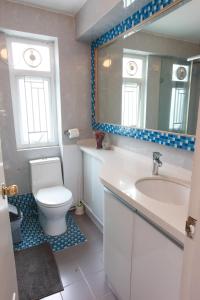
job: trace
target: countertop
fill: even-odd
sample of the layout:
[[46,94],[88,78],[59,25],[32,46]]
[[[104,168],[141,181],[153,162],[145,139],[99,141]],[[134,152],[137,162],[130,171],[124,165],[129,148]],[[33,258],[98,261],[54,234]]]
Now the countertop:
[[[185,222],[187,218],[188,208],[188,202],[183,205],[176,205],[168,203],[163,203],[146,196],[136,189],[135,184],[139,179],[146,177],[152,177],[152,161],[149,157],[116,147],[114,147],[110,150],[96,149],[94,140],[83,140],[78,142],[80,150],[94,157],[102,162],[102,167],[100,175],[100,178],[104,186],[110,190],[123,200],[130,207],[132,207],[138,211],[148,219],[181,244],[184,244],[185,236]],[[191,172],[185,169],[164,162],[163,165],[159,170],[159,176],[173,179],[187,185],[190,185],[191,177]]]

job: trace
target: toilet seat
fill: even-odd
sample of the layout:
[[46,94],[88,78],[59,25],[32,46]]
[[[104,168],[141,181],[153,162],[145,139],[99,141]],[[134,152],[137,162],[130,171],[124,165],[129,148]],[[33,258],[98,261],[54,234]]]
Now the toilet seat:
[[70,191],[63,186],[55,186],[51,187],[45,188],[40,189],[37,193],[36,198],[40,205],[44,206],[45,207],[59,207],[70,203],[68,202],[72,202],[72,195],[71,191]]

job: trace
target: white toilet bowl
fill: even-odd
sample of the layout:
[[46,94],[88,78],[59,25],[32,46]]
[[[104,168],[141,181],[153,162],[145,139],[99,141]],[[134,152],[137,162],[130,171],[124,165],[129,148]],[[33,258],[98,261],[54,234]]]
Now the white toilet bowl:
[[73,202],[72,197],[72,193],[67,189],[63,186],[52,186],[54,187],[43,188],[39,190],[35,196],[36,202],[38,206],[39,214],[39,220],[44,232],[49,235],[54,236],[62,234],[67,231],[67,226],[65,217],[67,212],[70,208]]
[[62,170],[61,167],[61,162],[59,157],[52,157],[50,158],[46,158],[33,160],[29,161],[31,174],[32,192],[34,194],[38,208],[39,214],[39,220],[44,232],[49,235],[56,236],[64,233],[67,229],[65,217],[67,212],[71,207],[73,202],[72,197],[72,193],[67,189],[63,186]]

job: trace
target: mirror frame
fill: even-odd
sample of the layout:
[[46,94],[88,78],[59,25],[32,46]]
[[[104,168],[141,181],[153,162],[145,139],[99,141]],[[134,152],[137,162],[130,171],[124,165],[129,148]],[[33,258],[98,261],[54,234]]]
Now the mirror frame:
[[91,100],[92,122],[92,126],[93,130],[99,130],[116,135],[124,136],[160,144],[193,152],[195,148],[195,136],[163,131],[146,129],[140,129],[118,125],[117,124],[101,123],[96,122],[97,96],[97,66],[98,48],[115,41],[116,39],[125,34],[131,34],[140,30],[146,24],[150,23],[163,16],[187,2],[189,0],[152,0],[147,4],[133,14],[91,43]]

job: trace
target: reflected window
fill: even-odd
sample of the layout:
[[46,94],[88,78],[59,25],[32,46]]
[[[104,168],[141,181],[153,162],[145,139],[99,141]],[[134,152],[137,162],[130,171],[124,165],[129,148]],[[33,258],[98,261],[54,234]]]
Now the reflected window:
[[135,0],[123,0],[124,6],[124,8],[126,8],[130,6],[134,1],[135,3]]
[[171,104],[170,113],[170,121],[169,128],[170,130],[179,131],[184,131],[186,126],[185,122],[185,118],[186,102],[186,89],[184,88],[172,88]]
[[187,116],[186,118],[187,112],[187,91],[188,89],[186,83],[188,82],[189,78],[189,66],[187,65],[173,64],[172,69],[172,86],[171,99],[170,114],[169,125],[169,129],[173,131],[185,132],[186,131],[187,123],[186,125]]
[[123,71],[122,100],[122,109],[121,122],[123,126],[139,127],[143,126],[144,121],[145,93],[145,80],[146,58],[138,55],[130,55],[124,54],[123,61]]
[[123,92],[122,111],[122,125],[127,126],[131,126],[136,127],[138,123],[139,107],[140,89],[140,85],[136,83],[132,83],[134,84],[124,84],[123,87]]

